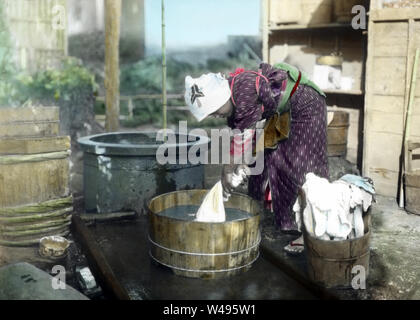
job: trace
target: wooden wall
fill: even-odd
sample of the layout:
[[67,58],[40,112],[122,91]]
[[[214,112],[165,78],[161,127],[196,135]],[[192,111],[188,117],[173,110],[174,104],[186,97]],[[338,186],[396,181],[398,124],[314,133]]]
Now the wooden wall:
[[[6,3],[6,17],[15,51],[16,62],[19,67],[26,70],[33,71],[55,66],[60,62],[61,58],[67,54],[66,13],[66,0],[4,0]],[[58,21],[62,21],[62,27],[57,27]]]
[[301,67],[307,74],[312,75],[316,58],[322,55],[329,55],[337,49],[342,52],[344,59],[342,69],[342,76],[350,76],[356,79],[352,90],[361,90],[362,86],[361,77],[362,77],[364,53],[363,50],[363,44],[360,31],[356,31],[351,28],[338,28],[329,28],[314,30],[298,30],[294,31],[272,30],[269,40],[269,56],[268,60],[271,64],[283,61],[283,59]]
[[316,62],[317,57],[324,55],[329,55],[337,49],[342,52],[344,58],[341,75],[354,78],[354,85],[350,92],[345,93],[338,90],[335,92],[326,90],[327,96],[327,105],[332,107],[336,106],[339,110],[349,112],[350,114],[350,124],[348,137],[347,160],[358,165],[360,170],[362,165],[363,127],[363,120],[364,98],[363,100],[365,48],[364,41],[366,41],[365,37],[360,30],[356,31],[351,28],[342,27],[330,28],[311,30],[271,30],[268,41],[268,59],[269,63],[273,64],[284,61],[296,66],[311,76],[313,75],[313,68]]
[[[378,193],[389,196],[397,196],[400,158],[403,137],[404,115],[407,105],[415,49],[420,46],[420,9],[379,9],[371,8],[368,31],[368,55],[366,71],[366,93],[365,108],[363,173],[374,180]],[[412,111],[410,138],[420,140],[420,85],[417,85],[415,102]],[[420,71],[416,82],[420,83]]]

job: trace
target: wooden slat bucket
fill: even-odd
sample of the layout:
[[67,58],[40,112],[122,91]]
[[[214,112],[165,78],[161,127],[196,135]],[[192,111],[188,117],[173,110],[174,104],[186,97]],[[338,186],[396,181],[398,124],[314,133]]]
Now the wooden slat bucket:
[[0,109],[0,138],[11,137],[46,137],[57,136],[59,133],[59,108],[55,107],[24,107],[20,108],[8,108]]
[[356,274],[359,274],[359,269],[354,269],[354,267],[363,267],[365,274],[367,280],[369,273],[370,247],[370,213],[364,217],[365,226],[365,233],[363,237],[349,240],[338,241],[330,240],[331,241],[317,239],[313,237],[304,230],[305,251],[307,262],[307,270],[309,278],[313,281],[324,287],[330,288],[334,287],[341,288],[348,288],[352,287],[352,281]]
[[41,202],[68,196],[69,192],[68,184],[69,178],[69,151],[61,151],[48,153],[29,155],[0,155],[0,207],[9,207],[24,206],[30,204]]
[[413,151],[420,149],[420,143],[415,143],[411,141],[408,141],[408,169],[405,175],[405,210],[413,214],[420,215],[420,169],[413,169],[412,162],[414,158],[420,158],[420,155],[413,155]]
[[0,109],[0,245],[9,246],[28,246],[37,244],[40,238],[49,235],[67,235],[69,231],[70,220],[73,209],[69,188],[69,162],[70,136],[58,136],[59,130],[59,107],[23,107],[21,108],[8,108]]
[[228,202],[225,202],[225,208],[232,208],[242,210],[251,215],[245,219],[228,221],[220,223],[208,223],[193,221],[188,221],[160,215],[163,210],[177,206],[188,205],[200,205],[208,190],[189,190],[168,193],[154,198],[149,202],[149,237],[151,249],[150,253],[152,258],[159,263],[172,269],[175,274],[187,277],[210,279],[220,278],[230,276],[247,271],[258,258],[260,237],[259,226],[261,207],[258,202],[243,194],[233,194]]
[[333,119],[329,124],[327,130],[328,152],[328,156],[332,157],[335,156],[345,156],[347,152],[348,132],[350,124],[349,121],[349,113],[342,111],[328,111],[329,113],[333,112]]

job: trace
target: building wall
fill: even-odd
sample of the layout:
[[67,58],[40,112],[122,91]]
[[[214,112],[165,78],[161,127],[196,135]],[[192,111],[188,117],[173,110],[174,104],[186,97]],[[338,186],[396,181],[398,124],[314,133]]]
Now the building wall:
[[144,0],[123,0],[122,5],[121,35],[120,46],[120,54],[123,62],[132,62],[140,59],[144,57],[145,47],[145,33]]
[[57,66],[61,60],[67,53],[66,12],[66,0],[4,0],[6,4],[6,18],[11,36],[12,44],[15,50],[15,58],[17,66],[23,69],[31,72]]
[[362,143],[362,126],[359,125],[363,115],[363,83],[362,79],[364,58],[363,39],[360,32],[356,32],[351,29],[344,29],[342,30],[334,30],[336,36],[330,36],[331,30],[321,30],[314,32],[306,30],[286,31],[282,31],[276,30],[271,32],[268,43],[268,62],[274,64],[283,61],[295,66],[306,73],[313,78],[314,66],[318,57],[324,55],[329,55],[335,50],[336,44],[336,40],[339,39],[339,48],[343,55],[342,76],[350,77],[355,81],[351,90],[354,94],[336,93],[326,90],[328,106],[337,106],[342,111],[350,112],[350,124],[348,136],[347,159],[361,168],[362,151],[361,147]]
[[68,4],[68,15],[69,25],[68,32],[69,36],[71,36],[83,33],[87,33],[104,30],[104,0],[67,0]]
[[[120,54],[123,62],[131,62],[144,58],[145,35],[144,0],[122,0],[122,7],[121,29],[120,40]],[[96,33],[100,34],[105,32],[104,21],[104,0],[67,0],[68,6],[69,36],[82,36],[87,34]]]
[[[420,47],[420,8],[382,9],[378,6],[370,9],[368,57],[366,75],[366,85],[364,159],[363,166],[365,175],[373,178],[378,193],[395,197],[398,192],[400,165],[406,109],[408,105],[415,49]],[[420,85],[420,68],[417,74],[417,84],[414,101],[412,106],[410,123],[411,127],[408,138],[420,142]]]

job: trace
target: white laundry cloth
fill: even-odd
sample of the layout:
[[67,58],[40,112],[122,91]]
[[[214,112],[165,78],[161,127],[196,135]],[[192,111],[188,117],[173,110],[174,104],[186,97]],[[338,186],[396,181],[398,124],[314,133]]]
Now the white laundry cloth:
[[332,237],[339,239],[345,239],[352,230],[352,225],[349,219],[349,211],[347,210],[350,197],[348,190],[344,185],[329,183],[327,179],[321,178],[312,173],[306,174],[306,181],[303,187],[306,197],[306,207],[304,213],[304,221],[306,229],[316,238],[328,240]]
[[203,222],[224,222],[226,219],[225,210],[223,202],[223,190],[222,185],[220,180],[219,182],[215,184],[213,188],[208,192],[203,201],[196,215],[196,221]]
[[356,238],[360,237],[364,235],[364,231],[363,212],[367,211],[371,205],[373,198],[372,194],[369,193],[363,189],[355,185],[351,184],[350,187],[351,191],[351,197],[350,206],[353,210],[353,224]]
[[[364,235],[363,211],[367,211],[372,202],[372,195],[359,187],[345,181],[339,180],[329,184],[327,179],[321,178],[312,173],[306,174],[306,180],[302,188],[305,193],[306,199],[306,204],[303,214],[303,222],[308,233],[319,239],[328,240],[332,239],[337,240],[344,240],[348,238],[360,237]],[[297,224],[301,224],[300,217],[301,205],[297,201],[292,209],[295,211]]]

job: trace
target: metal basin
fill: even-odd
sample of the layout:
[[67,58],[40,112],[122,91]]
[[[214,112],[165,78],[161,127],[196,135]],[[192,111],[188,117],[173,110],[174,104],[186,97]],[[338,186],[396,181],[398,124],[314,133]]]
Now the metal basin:
[[[84,196],[86,212],[106,213],[133,210],[140,214],[145,212],[147,203],[153,196],[171,191],[200,188],[204,187],[204,166],[200,164],[191,164],[188,159],[187,164],[160,164],[156,161],[156,153],[162,143],[156,140],[157,132],[120,132],[95,135],[81,138],[78,141],[84,152]],[[190,134],[188,138],[195,137],[195,141],[184,143],[169,144],[168,148],[175,151],[178,158],[182,153],[187,152],[193,146],[209,145],[210,138]],[[177,142],[181,141],[181,134],[176,134]],[[188,141],[184,135],[183,140]]]

